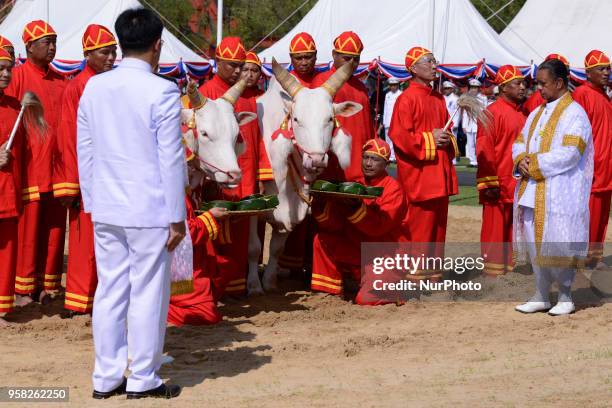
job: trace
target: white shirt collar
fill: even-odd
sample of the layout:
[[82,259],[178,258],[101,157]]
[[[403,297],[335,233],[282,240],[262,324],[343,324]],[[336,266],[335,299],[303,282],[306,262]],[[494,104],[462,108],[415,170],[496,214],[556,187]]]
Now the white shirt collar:
[[120,62],[119,67],[124,68],[128,68],[137,69],[149,72],[149,73],[152,72],[152,68],[150,64],[138,58],[128,57],[122,59],[121,64]]

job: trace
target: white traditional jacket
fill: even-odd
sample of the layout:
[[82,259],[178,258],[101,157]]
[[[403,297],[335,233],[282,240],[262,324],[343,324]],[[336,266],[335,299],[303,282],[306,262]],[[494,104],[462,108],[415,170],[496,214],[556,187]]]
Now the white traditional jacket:
[[[580,265],[587,252],[589,237],[589,200],[593,174],[593,151],[591,126],[586,113],[579,104],[574,101],[568,91],[559,99],[541,107],[530,114],[521,133],[513,145],[514,177],[521,178],[517,168],[519,162],[525,157],[529,157],[529,180],[523,179],[517,184],[514,200],[514,219],[513,230],[515,253],[518,262],[529,260],[522,219],[524,206],[533,207],[534,221],[536,256],[532,261],[537,265],[548,267],[575,267]],[[552,111],[544,113],[547,108]],[[532,198],[526,196],[533,193]]]
[[185,218],[185,162],[180,123],[181,108],[178,88],[175,83],[156,76],[147,62],[133,58],[124,58],[116,69],[92,77],[87,84],[79,103],[77,126],[77,143],[78,165],[81,190],[85,212],[91,213],[93,221],[125,227],[152,228],[157,227],[168,227],[170,223],[182,222]]

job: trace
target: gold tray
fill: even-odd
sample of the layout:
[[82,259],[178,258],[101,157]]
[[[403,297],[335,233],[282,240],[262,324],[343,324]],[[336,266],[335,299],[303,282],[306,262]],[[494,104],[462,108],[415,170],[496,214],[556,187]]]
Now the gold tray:
[[[267,213],[272,212],[277,208],[275,207],[273,208],[269,208],[258,210],[232,210],[227,212],[228,215],[258,215]],[[194,211],[197,214],[201,214],[209,210],[201,210],[199,209]]]
[[369,195],[365,194],[361,195],[351,193],[347,193],[334,191],[325,191],[315,190],[311,190],[308,192],[315,194],[332,195],[330,196],[344,197],[360,199],[372,199],[379,198],[379,196]]

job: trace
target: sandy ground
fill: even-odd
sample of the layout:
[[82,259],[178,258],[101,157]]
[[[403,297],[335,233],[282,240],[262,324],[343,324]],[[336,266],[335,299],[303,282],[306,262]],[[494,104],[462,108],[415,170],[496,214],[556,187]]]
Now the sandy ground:
[[[170,404],[179,407],[291,407],[382,406],[405,407],[606,407],[612,400],[612,304],[596,298],[583,275],[577,282],[575,295],[582,303],[578,311],[570,316],[554,318],[545,314],[523,315],[513,311],[514,302],[448,301],[453,295],[432,296],[400,306],[360,307],[337,298],[306,292],[296,281],[284,283],[287,294],[273,295],[223,307],[224,321],[216,327],[168,328],[166,349],[176,360],[162,369],[163,377],[184,387],[182,395]],[[90,318],[82,317],[67,321],[59,318],[61,298],[45,309],[33,304],[20,311],[13,326],[0,332],[0,353],[2,357],[0,384],[19,386],[70,386],[70,406],[167,406],[169,402],[148,400],[135,403],[118,396],[103,402],[91,400],[91,378],[93,351]],[[480,207],[451,207],[448,241],[478,241],[480,228]],[[532,292],[533,275],[513,274],[495,283],[505,290]]]

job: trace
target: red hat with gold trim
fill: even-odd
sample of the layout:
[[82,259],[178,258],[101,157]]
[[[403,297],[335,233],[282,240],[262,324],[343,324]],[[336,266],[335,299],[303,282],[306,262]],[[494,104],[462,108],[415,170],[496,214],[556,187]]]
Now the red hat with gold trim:
[[569,65],[569,60],[564,56],[560,54],[556,53],[552,53],[547,56],[546,57],[544,61],[553,60],[551,59],[556,59],[560,61],[569,69],[570,63]]
[[246,58],[246,50],[239,37],[225,37],[217,47],[215,53],[216,58],[223,60],[230,61],[244,62]]
[[54,30],[49,24],[42,20],[36,20],[29,23],[25,26],[22,38],[24,43],[27,44],[30,42],[35,41],[41,38],[49,36],[57,36],[57,34]]
[[300,32],[294,36],[290,43],[290,47],[289,54],[308,53],[315,52],[317,51],[315,42],[311,35],[305,32]]
[[245,63],[252,63],[257,65],[261,68],[262,66],[261,62],[256,53],[250,51],[246,53]]
[[390,157],[390,148],[389,144],[385,141],[379,138],[375,138],[369,140],[363,145],[362,152],[370,152],[383,158],[388,161]]
[[413,65],[420,59],[425,56],[433,53],[427,49],[423,47],[413,47],[406,53],[405,60],[405,64],[406,68],[410,68]]
[[363,44],[361,40],[357,34],[351,31],[347,31],[342,33],[335,39],[333,43],[335,51],[339,53],[351,55],[360,55],[363,50]]
[[6,49],[2,48],[0,48],[0,60],[14,61],[13,60],[13,59]]
[[522,79],[525,77],[518,68],[512,65],[504,65],[499,68],[496,74],[495,79],[495,83],[499,86],[511,81],[515,79]]
[[3,48],[9,47],[14,48],[13,44],[6,38],[0,35],[0,49],[5,49]]
[[591,50],[585,58],[584,63],[585,68],[588,69],[595,67],[600,66],[610,65],[610,60],[608,56],[603,52],[599,50]]
[[86,52],[113,45],[117,45],[117,41],[111,31],[107,28],[101,25],[95,24],[90,24],[86,29],[82,38],[82,43],[83,51]]

